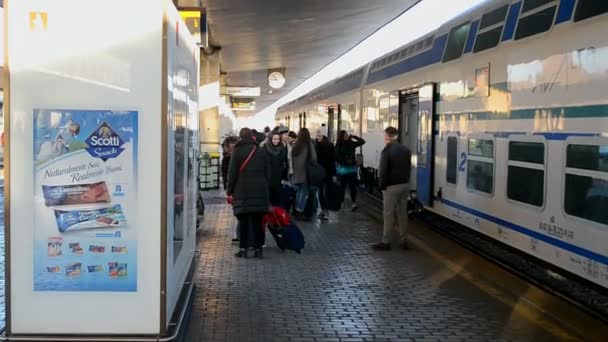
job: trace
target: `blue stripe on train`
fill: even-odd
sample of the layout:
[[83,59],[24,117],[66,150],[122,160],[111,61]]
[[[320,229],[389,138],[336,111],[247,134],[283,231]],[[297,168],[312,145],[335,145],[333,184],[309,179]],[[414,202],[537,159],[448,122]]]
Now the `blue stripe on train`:
[[[577,133],[555,132],[535,132],[531,135],[538,136],[543,136],[547,140],[551,140],[562,141],[566,140],[570,137],[597,137],[602,134],[596,133]],[[526,132],[492,131],[494,132],[487,131],[482,132],[469,132],[472,134],[485,134],[494,136],[496,138],[502,138],[507,139],[514,135],[523,135],[530,134],[530,132]],[[463,136],[467,135],[459,131],[444,131],[443,134],[454,134],[459,136]],[[435,129],[434,134],[438,136],[441,132]]]
[[502,41],[506,41],[512,39],[514,35],[518,17],[520,12],[521,2],[516,3],[512,4],[509,10],[503,31]]
[[463,211],[499,225],[525,235],[571,252],[600,263],[608,265],[608,256],[603,255],[586,249],[566,242],[540,233],[516,224],[463,205],[445,199],[441,199],[440,202],[444,204]]
[[471,25],[465,48],[464,53],[465,54],[472,52],[474,45],[475,37],[476,37],[479,25],[479,21],[474,21]]

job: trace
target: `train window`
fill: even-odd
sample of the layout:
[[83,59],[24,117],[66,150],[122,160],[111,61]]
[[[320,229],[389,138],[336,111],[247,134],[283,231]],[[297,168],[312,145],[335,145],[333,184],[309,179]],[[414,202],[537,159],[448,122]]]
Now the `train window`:
[[526,13],[527,12],[546,5],[556,2],[556,0],[524,0],[524,3],[522,9],[522,13]]
[[448,40],[443,58],[443,63],[460,58],[463,52],[468,35],[470,27],[470,22],[468,22],[459,26],[455,27],[450,31]]
[[506,15],[508,11],[508,4],[498,8],[485,14],[482,16],[479,29],[482,30],[488,27],[504,22]]
[[565,167],[594,171],[608,172],[608,145],[603,146],[597,145],[590,145],[572,144],[567,146],[567,163]]
[[[525,0],[519,21],[517,27],[515,35],[515,40],[517,40],[532,36],[549,30],[553,23],[557,7],[557,3],[555,0],[551,1],[543,0]],[[553,4],[553,6],[544,8],[548,4]]]
[[493,140],[473,139],[469,139],[469,155],[490,158],[494,158],[493,151]]
[[608,12],[608,1],[588,0],[579,0],[574,17],[574,22],[579,21],[599,15]]
[[566,155],[566,169],[564,203],[564,209],[567,214],[602,224],[608,225],[608,182],[608,145],[593,145],[571,144],[567,146]]
[[484,139],[470,139],[468,148],[469,155],[467,163],[467,187],[471,189],[490,194],[493,194],[494,176],[494,156],[493,141]]
[[539,207],[542,207],[544,203],[545,165],[545,147],[544,143],[536,142],[531,142],[509,141],[508,162],[507,191],[507,197],[512,200]]
[[483,51],[497,46],[500,40],[503,30],[503,26],[498,27],[479,34],[476,39],[473,51],[475,53]]
[[454,136],[447,137],[447,159],[446,180],[448,183],[455,184],[457,183],[458,161],[458,138]]

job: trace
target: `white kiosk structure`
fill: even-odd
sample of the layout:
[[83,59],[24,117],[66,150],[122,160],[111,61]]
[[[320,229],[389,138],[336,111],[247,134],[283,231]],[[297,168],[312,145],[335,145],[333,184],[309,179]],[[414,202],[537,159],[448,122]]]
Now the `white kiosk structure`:
[[196,258],[196,176],[199,145],[198,118],[199,50],[171,0],[5,0],[5,168],[6,286],[7,316],[5,340],[171,340],[176,334],[193,287],[191,280]]

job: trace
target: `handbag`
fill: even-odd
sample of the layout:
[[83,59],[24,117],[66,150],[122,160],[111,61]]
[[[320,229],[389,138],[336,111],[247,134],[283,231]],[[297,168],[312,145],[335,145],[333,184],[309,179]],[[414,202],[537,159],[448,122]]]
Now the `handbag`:
[[[249,154],[242,164],[240,165],[239,170],[239,176],[243,171],[244,169],[250,161],[257,148],[257,146],[254,146]],[[227,197],[227,203],[231,205],[233,204],[233,196],[231,195]]]
[[307,153],[306,174],[307,172],[308,184],[316,186],[321,185],[324,180],[326,176],[326,172],[323,166],[321,166],[318,162],[311,159],[311,147],[309,144],[308,148]]

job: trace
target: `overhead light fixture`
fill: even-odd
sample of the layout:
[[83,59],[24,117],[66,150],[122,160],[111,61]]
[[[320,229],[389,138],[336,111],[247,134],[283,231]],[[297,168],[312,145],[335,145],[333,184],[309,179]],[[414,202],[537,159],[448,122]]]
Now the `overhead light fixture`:
[[233,97],[256,97],[261,95],[261,88],[259,87],[236,86],[225,86],[224,93],[225,95],[229,95]]
[[278,89],[282,88],[285,85],[286,81],[285,74],[285,70],[284,68],[282,69],[277,69],[269,70],[268,77],[268,83],[271,88]]

